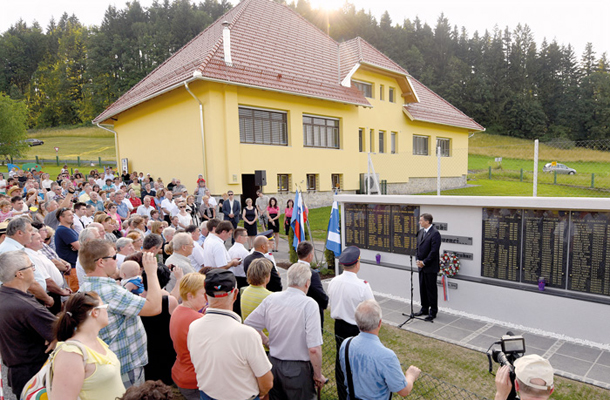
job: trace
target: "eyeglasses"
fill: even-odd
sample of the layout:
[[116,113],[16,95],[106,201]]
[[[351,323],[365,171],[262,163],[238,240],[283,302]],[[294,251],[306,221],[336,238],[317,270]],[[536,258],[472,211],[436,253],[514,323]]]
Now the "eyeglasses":
[[98,309],[108,309],[109,305],[110,304],[105,304],[103,305],[97,306],[92,308],[88,313],[88,314],[90,317],[93,311],[93,310]]
[[35,270],[35,266],[34,264],[30,264],[29,266],[19,269],[15,272],[19,272],[22,271],[32,268],[33,272]]
[[116,260],[117,256],[116,254],[112,256],[107,256],[101,257],[96,259],[95,261],[97,261],[101,259],[111,259]]

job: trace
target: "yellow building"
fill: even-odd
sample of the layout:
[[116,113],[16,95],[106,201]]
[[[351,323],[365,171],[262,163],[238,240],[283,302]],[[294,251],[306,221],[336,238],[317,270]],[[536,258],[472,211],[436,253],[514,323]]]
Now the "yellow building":
[[437,164],[436,147],[441,146],[443,185],[456,187],[465,184],[467,169],[467,151],[453,153],[452,149],[467,149],[469,133],[485,129],[410,76],[404,69],[359,37],[339,44],[286,6],[267,0],[244,0],[172,56],[92,121],[116,132],[117,159],[128,159],[129,169],[162,177],[167,184],[172,177],[178,177],[192,191],[199,174],[203,174],[212,193],[217,195],[229,190],[252,198],[256,189],[254,175],[257,170],[267,172],[264,192],[281,198],[292,197],[297,186],[311,194],[308,201],[310,206],[328,203],[334,187],[350,194],[360,189],[364,175],[369,171],[369,152],[378,179],[387,181],[388,193],[411,193],[436,188]]

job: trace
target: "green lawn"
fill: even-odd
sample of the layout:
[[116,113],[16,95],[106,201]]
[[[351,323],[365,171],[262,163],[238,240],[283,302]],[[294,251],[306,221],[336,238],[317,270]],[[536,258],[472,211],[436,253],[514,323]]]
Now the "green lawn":
[[[114,161],[116,156],[114,138],[113,134],[99,128],[91,126],[68,129],[48,129],[28,132],[28,137],[44,140],[44,145],[29,147],[27,155],[23,158],[33,159],[37,156],[42,159],[54,159],[58,155],[61,163],[65,160],[76,160],[79,155],[82,160],[90,160],[97,161],[99,156],[104,160],[110,160]],[[60,148],[56,154],[54,147]]]
[[[531,182],[523,182],[507,180],[499,180],[477,179],[475,180],[469,180],[468,184],[475,186],[459,189],[448,190],[442,191],[442,195],[471,196],[532,196],[532,186]],[[539,183],[537,193],[541,197],[610,197],[610,192],[604,191],[577,188],[563,185],[543,184]],[[436,194],[436,192],[431,192],[423,194]]]

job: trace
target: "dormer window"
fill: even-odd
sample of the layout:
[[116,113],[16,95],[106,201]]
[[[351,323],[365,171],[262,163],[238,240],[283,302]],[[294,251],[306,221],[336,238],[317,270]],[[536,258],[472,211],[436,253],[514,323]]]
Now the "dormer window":
[[358,90],[362,92],[365,97],[369,98],[373,98],[372,93],[373,95],[373,84],[364,82],[353,80],[351,82],[353,86],[355,86]]

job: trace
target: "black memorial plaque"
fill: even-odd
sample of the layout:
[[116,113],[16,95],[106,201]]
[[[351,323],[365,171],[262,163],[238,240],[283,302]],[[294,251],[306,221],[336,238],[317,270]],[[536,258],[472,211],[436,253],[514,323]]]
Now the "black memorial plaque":
[[523,216],[523,247],[521,267],[522,271],[521,282],[537,284],[540,277],[544,277],[548,287],[565,288],[566,276],[568,244],[568,211],[552,210],[525,210]]
[[392,232],[391,251],[395,253],[404,254],[414,256],[416,255],[416,237],[419,227],[419,206],[403,205],[391,205],[392,227]]
[[367,248],[367,204],[352,204],[346,203],[343,208],[345,215],[344,219],[345,223],[345,246],[356,246],[360,248]]
[[368,227],[367,236],[368,244],[367,248],[371,250],[390,251],[391,227],[391,205],[373,204],[369,204],[367,208],[367,223]]
[[513,209],[483,208],[482,241],[482,257],[481,276],[519,282],[519,259],[521,244],[521,228],[522,210]]
[[590,212],[582,212],[572,211],[571,216],[571,224],[569,230],[569,234],[571,238],[570,255],[570,268],[568,288],[570,290],[610,296],[610,242],[608,238],[610,231],[609,225],[610,219],[610,213]]

